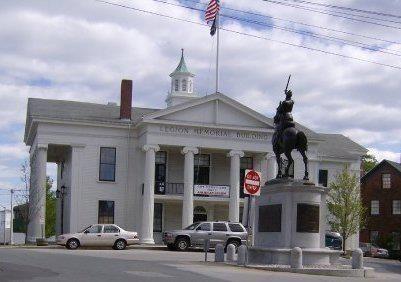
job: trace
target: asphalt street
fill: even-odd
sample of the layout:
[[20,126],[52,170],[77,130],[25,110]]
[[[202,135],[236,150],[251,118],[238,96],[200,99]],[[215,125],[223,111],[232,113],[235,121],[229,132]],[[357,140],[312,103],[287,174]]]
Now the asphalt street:
[[203,252],[185,252],[185,253],[154,249],[152,250],[137,248],[133,248],[122,251],[118,251],[106,249],[80,249],[72,251],[61,248],[0,248],[0,282],[13,281],[163,281],[208,282],[215,281],[246,282],[257,281],[278,281],[282,282],[303,280],[308,281],[345,281],[349,282],[356,281],[401,281],[401,262],[379,259],[367,259],[366,264],[377,268],[377,274],[375,278],[368,279],[331,277],[263,271],[223,265],[217,265],[212,262],[214,254],[209,254],[209,262],[205,264]]

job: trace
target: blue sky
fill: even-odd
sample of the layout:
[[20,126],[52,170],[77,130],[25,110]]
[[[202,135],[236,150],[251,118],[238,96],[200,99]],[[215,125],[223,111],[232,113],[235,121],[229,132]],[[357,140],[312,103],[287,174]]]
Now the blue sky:
[[[73,100],[98,103],[119,102],[119,87],[122,78],[131,78],[134,83],[133,105],[145,107],[165,107],[164,101],[170,84],[169,75],[178,63],[181,48],[185,49],[186,62],[191,71],[196,74],[195,88],[200,95],[210,94],[213,90],[215,38],[210,37],[208,28],[149,15],[100,3],[92,0],[83,1],[73,0],[65,1],[37,0],[27,1],[0,1],[0,99],[0,189],[21,188],[19,166],[28,156],[28,149],[23,142],[27,97]],[[296,120],[318,132],[342,133],[369,149],[379,159],[400,160],[401,112],[401,71],[376,65],[323,54],[268,41],[221,31],[221,92],[269,117],[273,114],[279,100],[283,98],[283,90],[289,73],[293,74],[291,85],[295,101],[294,115]],[[273,4],[263,1],[225,0],[223,6],[284,19],[395,41],[401,38],[400,30],[371,25]],[[269,38],[302,45],[382,63],[401,66],[400,57],[386,54],[279,30],[231,20],[222,20],[225,28]],[[229,12],[223,8],[223,13],[303,31],[361,41],[372,46],[380,46],[401,53],[401,45],[384,43],[360,37],[331,32],[278,20]],[[203,23],[203,15],[198,12],[165,5],[149,0],[109,0],[113,2]],[[344,0],[341,5],[391,13],[401,12],[400,1]],[[3,196],[4,191],[0,190],[0,203],[8,203],[8,196]],[[48,174],[55,177],[54,165],[49,165]],[[188,1],[166,0],[173,3],[189,4]],[[325,3],[338,3],[338,1],[325,1]]]

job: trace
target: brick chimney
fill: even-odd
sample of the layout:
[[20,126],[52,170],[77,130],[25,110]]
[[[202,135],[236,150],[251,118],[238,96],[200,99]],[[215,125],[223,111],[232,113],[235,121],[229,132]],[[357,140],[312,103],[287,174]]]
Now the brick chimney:
[[132,80],[129,80],[123,79],[121,83],[121,93],[120,114],[120,119],[124,119],[129,120],[131,119],[132,97]]

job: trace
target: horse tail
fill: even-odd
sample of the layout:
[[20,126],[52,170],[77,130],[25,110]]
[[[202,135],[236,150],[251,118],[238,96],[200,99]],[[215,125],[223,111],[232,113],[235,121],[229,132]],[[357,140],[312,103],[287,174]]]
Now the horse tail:
[[303,131],[299,131],[297,134],[297,150],[300,151],[307,151],[308,149],[308,143],[307,138],[304,132]]

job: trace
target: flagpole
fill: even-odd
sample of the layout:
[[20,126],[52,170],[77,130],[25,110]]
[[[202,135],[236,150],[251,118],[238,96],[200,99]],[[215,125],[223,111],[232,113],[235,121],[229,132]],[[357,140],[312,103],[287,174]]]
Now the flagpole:
[[216,22],[217,34],[216,57],[216,93],[220,92],[219,91],[219,30],[220,24],[219,11],[216,16]]

